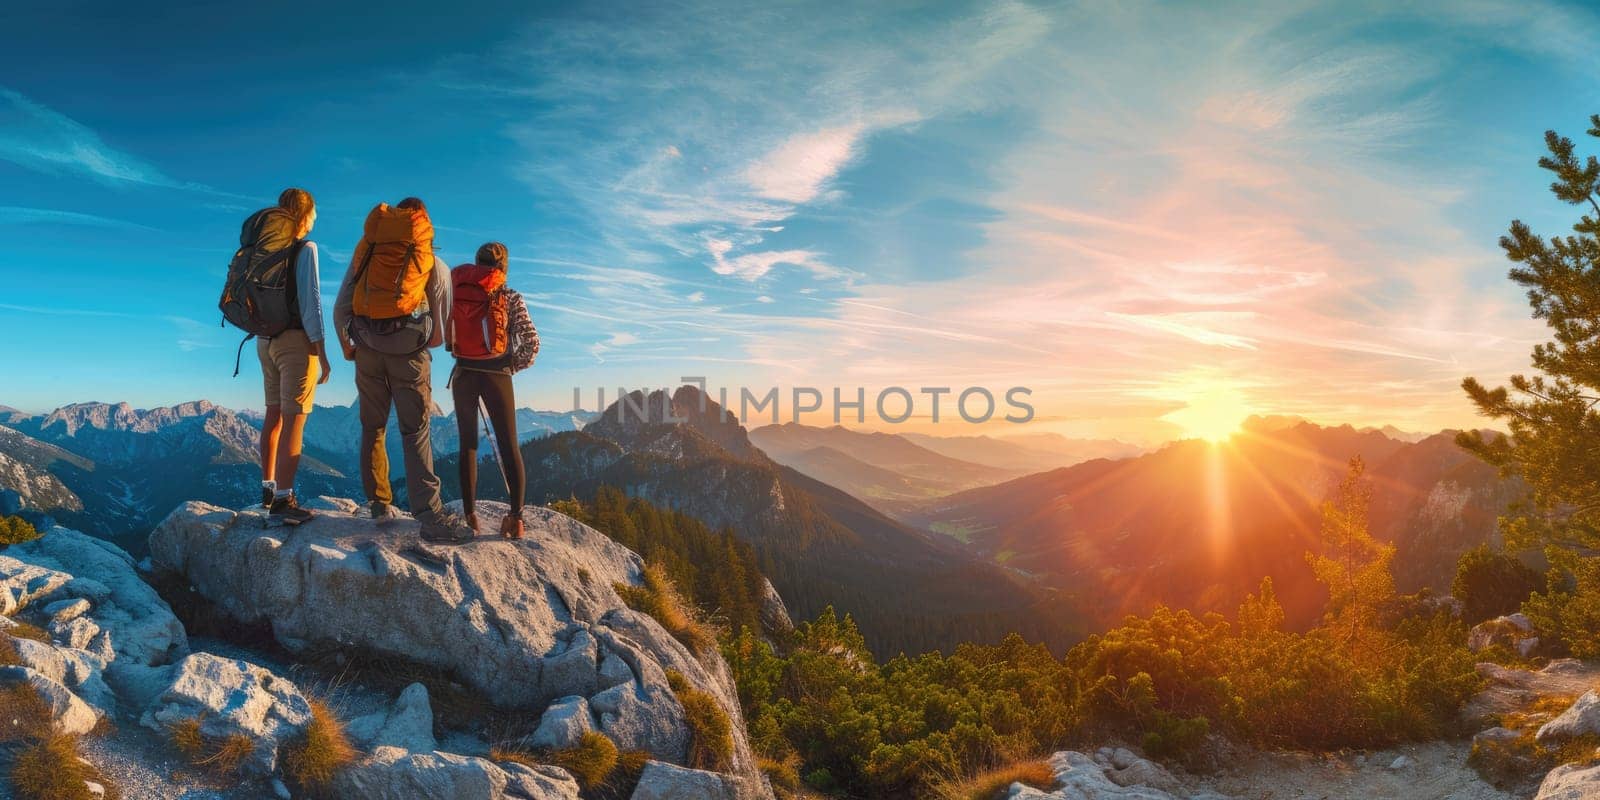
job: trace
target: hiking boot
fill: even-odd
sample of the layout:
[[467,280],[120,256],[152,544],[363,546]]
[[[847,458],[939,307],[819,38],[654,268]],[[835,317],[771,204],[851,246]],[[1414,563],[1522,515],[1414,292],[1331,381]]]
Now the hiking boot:
[[467,525],[463,519],[449,512],[440,511],[417,516],[422,523],[421,538],[424,542],[440,544],[460,544],[472,541],[476,536],[475,531]]
[[296,497],[292,492],[284,497],[274,497],[269,509],[269,520],[275,522],[286,525],[297,526],[314,518],[315,514],[311,510],[302,508],[298,505]]
[[500,526],[500,533],[505,539],[512,540],[518,540],[524,538],[524,524],[520,514],[509,514],[504,517]]
[[401,513],[394,505],[381,501],[372,501],[369,505],[371,517],[379,522],[388,522],[401,519]]
[[262,486],[262,497],[261,506],[264,508],[270,508],[273,502],[276,490]]

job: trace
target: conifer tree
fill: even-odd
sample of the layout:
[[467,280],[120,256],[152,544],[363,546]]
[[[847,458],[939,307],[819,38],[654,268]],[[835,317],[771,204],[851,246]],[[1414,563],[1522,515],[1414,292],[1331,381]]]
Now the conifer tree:
[[1322,552],[1306,554],[1316,578],[1328,587],[1329,595],[1327,619],[1330,629],[1338,632],[1345,643],[1355,648],[1374,627],[1379,611],[1396,594],[1391,565],[1395,550],[1393,545],[1377,541],[1370,534],[1368,520],[1371,486],[1364,476],[1364,461],[1358,457],[1351,460],[1347,473],[1331,498],[1323,503],[1321,532]]
[[[1463,432],[1457,442],[1508,476],[1521,478],[1528,486],[1528,495],[1502,523],[1508,543],[1520,549],[1544,543],[1566,551],[1600,547],[1600,415],[1594,408],[1600,397],[1600,199],[1596,195],[1600,177],[1600,163],[1593,155],[1581,160],[1572,141],[1550,130],[1545,135],[1548,152],[1537,164],[1554,175],[1550,191],[1562,201],[1585,208],[1571,235],[1543,238],[1518,219],[1499,243],[1515,266],[1509,272],[1511,280],[1524,287],[1534,316],[1550,327],[1553,339],[1534,348],[1532,356],[1533,375],[1512,375],[1508,385],[1490,390],[1470,376],[1461,384],[1482,414],[1509,427],[1509,437]],[[1600,138],[1600,115],[1593,115],[1588,135]]]

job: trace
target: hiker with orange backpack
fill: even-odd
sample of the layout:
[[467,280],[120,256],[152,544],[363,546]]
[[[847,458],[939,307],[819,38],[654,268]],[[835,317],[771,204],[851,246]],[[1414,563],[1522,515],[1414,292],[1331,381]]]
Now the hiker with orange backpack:
[[451,271],[452,305],[445,346],[457,359],[450,378],[460,440],[459,477],[467,525],[476,531],[479,526],[475,510],[478,457],[478,424],[480,408],[493,430],[500,469],[507,485],[510,507],[500,526],[500,534],[507,539],[522,539],[525,530],[521,514],[525,489],[524,467],[519,448],[512,375],[532,365],[540,348],[539,337],[521,295],[507,287],[508,251],[505,245],[494,241],[478,248],[474,263],[458,266]]
[[293,487],[302,449],[306,417],[312,412],[315,387],[329,380],[330,366],[325,350],[317,245],[306,239],[317,218],[313,197],[303,189],[289,187],[280,194],[277,206],[260,210],[246,219],[219,306],[225,318],[257,340],[257,353],[262,371],[266,405],[259,446],[262,475],[262,505],[269,508],[269,524],[298,525],[315,517],[312,511],[299,507]]
[[474,533],[459,517],[442,509],[439,480],[434,472],[429,422],[432,410],[430,349],[442,344],[451,302],[447,266],[433,254],[433,226],[423,201],[412,196],[393,206],[381,203],[370,212],[336,300],[334,313],[335,329],[347,360],[354,361],[362,437],[360,459],[363,486],[372,517],[381,521],[396,519],[384,434],[392,408],[398,420],[410,508],[422,527],[422,540],[454,545],[472,540]]

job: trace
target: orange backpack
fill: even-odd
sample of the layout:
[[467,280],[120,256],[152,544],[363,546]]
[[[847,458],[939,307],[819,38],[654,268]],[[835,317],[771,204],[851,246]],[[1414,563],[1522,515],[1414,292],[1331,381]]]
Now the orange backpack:
[[434,265],[433,242],[433,227],[425,210],[396,208],[380,203],[367,217],[362,238],[353,254],[354,263],[360,264],[352,301],[354,314],[373,319],[388,319],[411,315],[423,304],[426,284]]

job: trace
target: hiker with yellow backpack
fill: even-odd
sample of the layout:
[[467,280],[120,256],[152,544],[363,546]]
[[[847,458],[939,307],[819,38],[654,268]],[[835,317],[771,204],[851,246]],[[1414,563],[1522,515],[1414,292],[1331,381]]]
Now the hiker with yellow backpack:
[[392,407],[398,421],[410,509],[422,526],[421,538],[428,542],[453,544],[471,541],[475,532],[459,517],[442,509],[439,477],[434,473],[429,422],[432,410],[430,349],[442,345],[451,303],[448,268],[433,252],[433,227],[424,203],[413,196],[393,206],[381,203],[370,212],[335,303],[334,322],[346,360],[354,361],[362,435],[360,459],[363,487],[372,517],[381,521],[396,519],[384,436]]
[[486,425],[492,425],[494,436],[492,443],[508,491],[509,509],[500,526],[500,536],[509,539],[523,539],[524,527],[521,513],[524,502],[525,476],[519,445],[512,375],[534,364],[541,343],[521,295],[506,285],[509,256],[505,245],[494,241],[478,248],[474,262],[451,270],[452,308],[445,346],[457,359],[448,384],[452,390],[460,442],[459,479],[467,524],[476,531],[478,522],[475,511],[478,458],[478,427],[481,410]]
[[[257,353],[262,371],[266,407],[259,444],[262,473],[262,505],[268,507],[270,524],[298,525],[315,517],[312,511],[299,507],[293,487],[301,455],[306,418],[312,411],[316,386],[328,381],[330,367],[325,348],[317,246],[307,238],[317,218],[313,197],[304,189],[288,188],[280,194],[277,205],[255,212],[244,222],[219,305],[225,319],[247,333],[238,353],[251,338],[257,339]],[[237,354],[235,378],[239,372]]]

